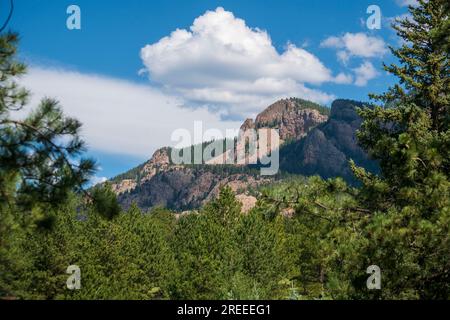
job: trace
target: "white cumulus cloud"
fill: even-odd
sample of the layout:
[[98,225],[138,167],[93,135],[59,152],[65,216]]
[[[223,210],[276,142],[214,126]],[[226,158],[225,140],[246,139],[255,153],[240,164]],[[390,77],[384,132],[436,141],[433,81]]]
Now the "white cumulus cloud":
[[327,82],[342,83],[349,80],[340,75],[337,79],[332,73],[316,56],[304,49],[288,43],[283,52],[279,53],[275,48],[267,32],[259,29],[247,26],[245,21],[236,17],[232,13],[220,7],[213,11],[208,11],[193,22],[189,29],[178,29],[155,43],[149,44],[142,48],[141,57],[151,80],[159,84],[166,90],[184,99],[189,106],[206,106],[212,110],[223,110],[223,116],[236,115],[242,117],[252,116],[277,99],[289,96],[296,96],[322,103],[330,102],[334,96],[312,87]]
[[357,57],[368,58],[379,57],[383,55],[388,51],[384,40],[378,37],[369,36],[364,33],[346,33],[342,36],[332,36],[322,41],[321,46],[327,48],[333,48],[338,49],[337,54],[339,60],[345,63],[352,57]]
[[374,78],[378,75],[378,71],[375,68],[372,63],[368,61],[364,61],[360,66],[352,70],[355,72],[355,85],[359,86],[363,86],[367,85],[368,81]]

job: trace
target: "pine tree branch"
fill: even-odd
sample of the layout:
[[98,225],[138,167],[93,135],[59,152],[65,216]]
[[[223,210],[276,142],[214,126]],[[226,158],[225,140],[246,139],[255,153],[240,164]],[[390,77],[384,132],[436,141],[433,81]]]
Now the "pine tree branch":
[[[74,164],[66,157],[65,152],[65,148],[60,146],[56,144],[39,130],[39,129],[33,126],[22,121],[12,120],[6,120],[1,122],[2,124],[6,123],[10,123],[15,125],[24,127],[30,130],[36,134],[41,138],[47,142],[54,148],[55,148],[58,153],[62,158],[62,159],[69,169],[73,177],[77,177],[77,173],[73,169]],[[82,193],[91,200],[93,200],[92,196],[88,193],[78,181],[77,185]],[[55,131],[49,130],[56,135]]]

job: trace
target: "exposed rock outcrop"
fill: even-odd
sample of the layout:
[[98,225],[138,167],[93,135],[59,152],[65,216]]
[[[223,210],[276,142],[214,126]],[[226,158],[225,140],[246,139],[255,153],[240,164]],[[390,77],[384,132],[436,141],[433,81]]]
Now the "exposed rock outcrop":
[[119,200],[123,207],[127,208],[134,202],[141,208],[145,210],[158,206],[166,207],[173,210],[180,211],[195,209],[217,196],[222,186],[229,186],[237,194],[241,194],[249,188],[255,188],[263,184],[270,183],[273,179],[243,174],[236,174],[230,175],[210,172],[206,169],[185,167],[186,168],[170,168],[166,171],[161,171],[135,188],[124,193],[118,195]]
[[279,129],[280,138],[284,141],[286,140],[299,139],[305,136],[311,129],[328,120],[328,115],[321,114],[319,110],[313,109],[302,104],[303,101],[298,99],[283,99],[271,105],[257,116],[254,125],[257,128],[261,128],[266,127]]
[[254,120],[249,118],[250,119],[246,119],[242,125],[241,124],[240,130],[245,131],[251,129],[255,129],[255,125]]
[[[311,102],[295,98],[279,100],[257,115],[256,120],[250,119],[246,119],[240,128],[241,132],[237,140],[235,155],[228,151],[224,153],[207,160],[205,164],[224,164],[230,161],[239,164],[254,164],[273,150],[278,149],[280,145],[287,141],[294,141],[305,137],[310,130],[318,125],[327,121],[328,117],[324,112],[329,110]],[[247,149],[247,142],[257,135],[248,130],[258,130],[258,135],[262,130],[267,129],[264,133],[267,138],[267,148],[256,150],[253,153],[244,151]],[[274,129],[278,130],[280,142],[270,141],[270,134],[269,129]],[[238,159],[236,155],[245,155],[247,155]]]
[[125,179],[123,180],[122,180],[117,183],[112,184],[112,190],[117,194],[121,194],[135,189],[137,185],[137,183],[136,179]]
[[357,164],[366,168],[373,172],[377,172],[377,164],[369,159],[368,155],[364,151],[358,144],[356,136],[356,132],[359,128],[361,124],[361,120],[356,111],[356,107],[363,107],[362,103],[349,100],[337,100],[332,103],[330,119],[326,122],[312,129],[308,135],[303,139],[285,146],[280,151],[281,165],[281,169],[288,172],[306,175],[319,175],[325,178],[336,177],[341,177],[350,182],[355,181],[349,165],[349,159],[354,160]]
[[244,194],[240,194],[236,196],[236,199],[241,202],[242,206],[242,211],[243,213],[247,213],[256,206],[257,199],[256,198],[256,197]]

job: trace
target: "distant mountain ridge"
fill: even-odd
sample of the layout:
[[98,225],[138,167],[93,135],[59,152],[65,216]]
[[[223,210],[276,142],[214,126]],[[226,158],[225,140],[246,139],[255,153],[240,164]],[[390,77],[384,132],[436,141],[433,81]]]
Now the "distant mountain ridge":
[[149,161],[114,178],[110,181],[123,207],[127,208],[134,202],[144,210],[157,206],[161,206],[178,211],[182,211],[196,209],[217,195],[220,188],[225,185],[230,186],[247,209],[255,202],[254,193],[257,188],[283,178],[286,174],[317,175],[327,178],[340,176],[349,182],[354,182],[348,163],[350,159],[372,171],[377,171],[377,166],[357,144],[356,131],[362,123],[355,109],[364,105],[360,102],[347,100],[337,100],[333,102],[331,109],[319,105],[312,102],[296,98],[279,100],[261,112],[255,119],[246,119],[240,129],[277,128],[279,131],[282,144],[280,148],[280,173],[275,176],[260,176],[259,171],[255,166],[213,164],[191,165],[176,165],[171,162],[171,148],[165,147],[157,150]]

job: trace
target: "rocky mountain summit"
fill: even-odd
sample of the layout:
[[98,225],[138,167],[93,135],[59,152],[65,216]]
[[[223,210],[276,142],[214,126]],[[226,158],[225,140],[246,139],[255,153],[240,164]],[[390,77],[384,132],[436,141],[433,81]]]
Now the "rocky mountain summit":
[[307,135],[308,132],[317,125],[327,121],[328,117],[328,110],[320,108],[316,105],[310,105],[305,101],[298,99],[292,98],[277,101],[262,112],[257,116],[255,121],[252,119],[247,119],[241,127],[241,130],[267,128],[275,128],[279,130],[280,139],[283,141],[292,140],[297,140]]
[[305,100],[291,98],[277,101],[258,115],[255,120],[249,118],[241,125],[241,130],[272,128],[279,130],[281,140],[280,155],[281,174],[274,176],[261,176],[259,170],[246,165],[226,165],[218,163],[208,163],[201,165],[176,165],[171,162],[171,149],[167,147],[157,150],[149,161],[111,180],[113,189],[118,195],[119,200],[123,207],[127,208],[134,202],[144,210],[160,205],[179,212],[198,208],[217,195],[221,187],[226,185],[231,187],[243,204],[243,211],[249,211],[256,201],[255,192],[261,185],[269,184],[282,177],[284,173],[307,175],[320,175],[325,178],[340,176],[351,182],[352,177],[348,163],[351,158],[360,165],[376,170],[376,165],[369,160],[367,156],[357,144],[356,131],[362,122],[354,109],[362,103],[346,100],[336,100],[330,109]]

